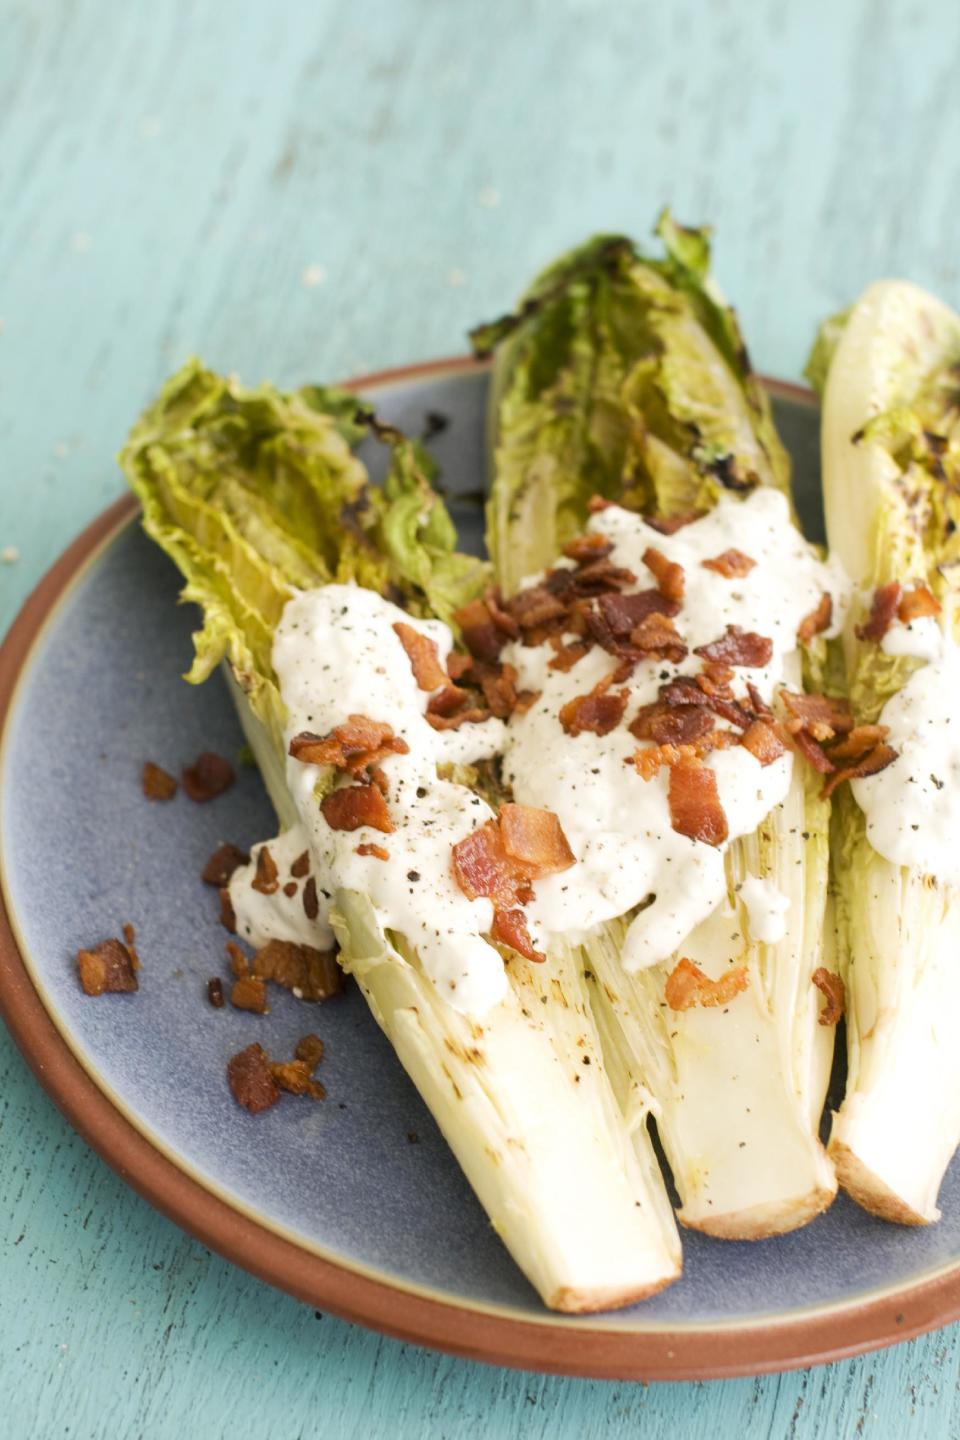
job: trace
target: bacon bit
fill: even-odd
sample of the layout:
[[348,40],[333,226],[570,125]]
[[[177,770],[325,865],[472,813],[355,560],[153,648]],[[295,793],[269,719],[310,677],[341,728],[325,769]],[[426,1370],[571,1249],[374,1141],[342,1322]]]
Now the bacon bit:
[[766,720],[760,719],[750,724],[742,736],[740,742],[758,761],[762,767],[766,767],[786,752],[786,747],[773,725]]
[[250,975],[235,979],[230,998],[231,1003],[234,1008],[258,1014],[268,1014],[270,1008],[267,1002],[266,984],[264,980]]
[[336,726],[326,737],[305,731],[293,736],[288,753],[303,764],[328,765],[357,776],[369,766],[376,765],[389,754],[407,754],[410,746],[400,737],[395,735],[390,724],[371,720],[364,715],[350,715],[346,723]]
[[523,632],[527,632],[553,621],[562,619],[566,612],[566,607],[562,600],[548,590],[545,585],[536,585],[518,592],[511,600],[511,614]]
[[590,692],[573,698],[561,707],[559,714],[560,723],[567,734],[575,737],[586,731],[602,736],[611,732],[622,720],[626,709],[627,695],[624,690],[614,694],[607,693],[614,677],[610,674],[596,684]]
[[829,798],[837,787],[845,781],[856,778],[865,778],[881,772],[897,758],[897,751],[887,744],[883,743],[877,745],[864,756],[851,765],[836,771],[825,785],[822,793],[825,798]]
[[647,525],[661,534],[669,536],[674,534],[680,529],[702,517],[705,512],[695,509],[683,512],[679,512],[672,516],[652,516],[644,517]]
[[925,584],[919,584],[913,589],[904,593],[897,608],[897,616],[901,623],[908,624],[915,619],[939,615],[941,611],[940,604]]
[[219,919],[221,924],[231,933],[236,933],[236,917],[228,887],[221,887],[219,894],[221,909]]
[[674,745],[691,744],[705,735],[712,729],[713,721],[705,706],[683,705],[668,708],[661,700],[642,707],[629,727],[630,732],[638,739],[654,741],[658,745],[670,744]]
[[307,918],[312,921],[316,919],[319,913],[319,905],[316,880],[312,875],[305,884],[302,896],[303,909]]
[[290,867],[290,875],[295,878],[301,879],[309,873],[310,865],[310,860],[309,851],[305,851],[293,861]]
[[858,639],[877,642],[883,638],[896,616],[902,596],[902,587],[898,582],[894,581],[876,589],[874,594],[869,617],[867,621],[856,626],[854,631]]
[[495,664],[507,639],[494,622],[488,607],[482,599],[475,599],[454,613],[453,618],[460,628],[464,645],[475,658]]
[[274,1105],[280,1099],[280,1090],[271,1071],[269,1056],[260,1044],[254,1043],[229,1059],[227,1070],[229,1086],[236,1102],[254,1114],[260,1113]]
[[197,759],[192,766],[185,768],[182,773],[183,788],[190,799],[196,803],[205,803],[216,798],[234,783],[235,775],[232,765],[224,758],[212,752],[204,752]]
[[747,689],[752,711],[757,718],[773,718],[773,711],[763,698],[757,687],[751,682],[747,682]]
[[757,668],[767,665],[772,657],[773,646],[771,639],[752,632],[746,632],[736,625],[728,625],[724,636],[714,642],[695,648],[694,653],[707,660],[740,667]]
[[780,696],[787,710],[793,718],[787,722],[787,728],[792,733],[804,728],[814,739],[821,740],[831,739],[835,734],[846,734],[854,728],[854,720],[848,702],[820,694],[808,694],[781,689]]
[[658,590],[668,600],[679,602],[683,599],[685,587],[685,578],[683,566],[671,561],[656,547],[647,547],[642,557],[643,562],[655,577]]
[[566,673],[574,667],[590,650],[590,645],[582,642],[575,642],[565,645],[556,637],[552,637],[553,646],[556,652],[554,656],[548,663],[548,668]]
[[823,749],[805,730],[800,730],[792,734],[792,740],[795,747],[800,753],[820,774],[831,774],[835,768]]
[[323,1058],[324,1050],[323,1042],[316,1034],[308,1033],[299,1040],[295,1048],[295,1058],[305,1062],[312,1072]]
[[832,621],[833,607],[832,597],[828,592],[824,592],[816,608],[803,619],[798,627],[797,634],[798,641],[804,644],[808,644],[819,634],[825,631]]
[[715,772],[698,758],[684,758],[670,769],[668,796],[672,827],[677,832],[697,841],[717,846],[726,840],[729,832],[726,817],[719,799]]
[[315,1100],[323,1100],[326,1096],[325,1086],[311,1077],[309,1067],[303,1060],[295,1060],[281,1063],[275,1062],[271,1063],[271,1073],[274,1080],[281,1090],[297,1096],[308,1095]]
[[563,555],[574,560],[580,565],[608,557],[613,549],[613,542],[600,532],[591,532],[576,538],[563,547]]
[[845,1010],[845,987],[842,978],[837,974],[823,967],[817,967],[811,978],[814,985],[825,997],[825,1004],[818,1017],[818,1023],[823,1026],[832,1026],[837,1024]]
[[210,855],[203,869],[201,879],[208,885],[219,887],[225,886],[236,869],[249,863],[250,855],[232,844],[226,843],[220,846]]
[[499,816],[500,833],[504,851],[511,861],[523,865],[530,878],[536,878],[564,871],[575,864],[575,858],[556,814],[552,811],[516,804],[506,803],[501,806]]
[[533,706],[540,697],[542,692],[536,691],[525,690],[517,693],[513,713],[523,715]]
[[389,851],[384,847],[374,843],[362,843],[356,847],[355,853],[361,856],[367,856],[376,858],[382,861],[389,861]]
[[479,683],[492,716],[503,719],[507,718],[516,708],[518,696],[516,688],[518,673],[515,667],[507,663],[498,669],[478,661],[473,672]]
[[695,678],[698,686],[706,695],[712,698],[721,698],[728,699],[732,697],[731,686],[734,676],[734,671],[730,667],[706,660],[701,671]]
[[178,783],[175,777],[171,775],[161,767],[150,761],[146,761],[143,766],[142,773],[142,788],[144,796],[152,801],[168,801],[174,797],[178,788]]
[[469,697],[467,691],[453,684],[446,684],[443,688],[435,693],[428,702],[427,709],[427,716],[435,715],[447,717],[454,714],[463,707]]
[[470,671],[475,663],[473,657],[458,651],[451,651],[447,663],[449,679],[455,683]]
[[89,949],[79,949],[76,959],[79,979],[84,993],[90,996],[99,996],[105,993],[135,993],[139,988],[136,972],[140,965],[129,947],[118,939],[110,938]]
[[336,789],[325,796],[321,802],[321,811],[330,828],[339,831],[353,831],[364,826],[369,826],[387,834],[392,833],[394,827],[381,791],[374,784],[354,784]]
[[135,944],[136,936],[135,927],[130,923],[125,923],[122,927],[122,931],[126,947],[130,956],[132,966],[135,972],[141,970],[141,964],[138,952]]
[[878,724],[865,724],[856,726],[841,740],[830,746],[830,759],[835,760],[857,760],[886,738],[890,727]]
[[[652,780],[662,766],[671,767],[680,763],[683,748],[668,742],[657,746],[649,746],[640,750],[632,757],[628,757],[627,763],[633,763],[639,776],[645,781]],[[690,754],[694,753],[690,746]]]
[[227,942],[225,949],[229,959],[229,967],[235,979],[244,978],[250,974],[249,964],[245,952],[234,942]]
[[687,958],[681,958],[666,980],[665,998],[669,1007],[675,1011],[684,1011],[698,1006],[708,1008],[726,1005],[749,987],[749,973],[746,965],[738,965],[726,971],[716,980],[709,979],[699,967]]
[[379,766],[372,766],[369,772],[370,780],[378,788],[385,799],[389,797],[390,789],[390,784],[389,779],[384,770]]
[[343,973],[336,962],[334,951],[322,951],[312,947],[274,939],[258,949],[253,958],[253,975],[263,982],[270,981],[292,991],[298,992],[298,998],[312,1003],[325,1001],[343,990]]
[[664,659],[677,664],[685,658],[688,652],[671,619],[661,614],[654,613],[646,617],[630,634],[630,645],[646,656]]
[[518,909],[505,910],[497,909],[494,913],[494,917],[490,933],[492,939],[513,949],[530,961],[541,963],[545,961],[546,955],[535,949],[522,911]]
[[436,643],[414,627],[404,622],[395,622],[392,627],[407,655],[417,684],[421,690],[432,691],[446,683],[448,677],[440,663]]
[[518,638],[520,632],[518,624],[511,614],[503,606],[501,593],[497,587],[491,586],[485,591],[484,602],[496,628],[509,638],[514,639]]
[[[650,589],[627,595],[615,593],[597,597],[595,604],[606,628],[600,633],[595,632],[595,637],[604,648],[609,648],[605,641],[607,630],[615,638],[627,637],[650,614],[657,613],[672,618],[678,614],[680,607],[677,602],[666,597],[658,589]],[[597,612],[591,608],[587,613],[587,626],[593,631],[593,619]]]
[[258,853],[255,876],[251,884],[251,888],[265,895],[275,894],[279,887],[279,875],[278,868],[267,846],[263,845]]
[[474,707],[459,711],[456,715],[446,716],[428,713],[426,717],[429,724],[436,730],[442,730],[455,729],[466,723],[481,723],[491,718],[491,710],[480,707]]
[[730,548],[715,557],[701,561],[702,567],[715,572],[728,579],[741,578],[748,574],[755,567],[756,563],[752,558],[736,548]]
[[207,998],[210,1005],[214,1008],[223,1008],[225,1003],[222,980],[216,976],[210,978],[207,983]]
[[596,494],[587,501],[587,509],[590,514],[594,514],[599,513],[606,509],[613,507],[616,502]]
[[570,581],[563,578],[571,575],[571,571],[564,569],[555,570],[548,575],[546,584],[551,593],[565,595],[568,589],[572,596],[584,598],[619,589],[636,582],[636,577],[629,569],[614,566],[609,559],[602,559],[583,566],[573,573]]

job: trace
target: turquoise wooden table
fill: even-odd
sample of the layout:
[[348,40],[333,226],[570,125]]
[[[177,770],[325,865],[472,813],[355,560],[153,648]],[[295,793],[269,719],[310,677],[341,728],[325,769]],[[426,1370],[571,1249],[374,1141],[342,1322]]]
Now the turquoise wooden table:
[[[192,350],[251,379],[333,378],[462,349],[466,326],[501,310],[542,261],[596,227],[644,232],[665,200],[683,217],[717,224],[719,278],[738,305],[760,369],[796,378],[815,322],[880,274],[903,273],[960,302],[959,6],[949,3],[644,0],[352,0],[278,0],[269,6],[210,0],[0,0],[0,629],[68,539],[122,488],[112,458],[129,422],[166,372]],[[150,1210],[77,1139],[44,1096],[5,1035],[0,1040],[0,1434],[19,1440],[245,1435],[252,1440],[365,1437],[685,1437],[960,1436],[960,1335],[955,1328],[879,1355],[806,1373],[707,1385],[624,1386],[499,1372],[383,1339],[303,1307],[231,1268]]]

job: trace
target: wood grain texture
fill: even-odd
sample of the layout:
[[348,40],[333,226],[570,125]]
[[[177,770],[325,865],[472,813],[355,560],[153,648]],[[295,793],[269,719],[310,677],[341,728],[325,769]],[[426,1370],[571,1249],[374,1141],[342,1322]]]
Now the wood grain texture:
[[[461,349],[466,326],[501,310],[543,261],[593,228],[647,229],[664,200],[683,218],[716,223],[718,276],[739,307],[759,366],[796,377],[816,320],[880,274],[903,273],[960,302],[955,216],[958,181],[960,7],[942,3],[692,0],[382,0],[286,0],[278,5],[102,0],[0,1],[0,548],[15,546],[20,560],[0,565],[0,627],[69,538],[121,488],[112,457],[133,417],[167,371],[192,350],[251,379],[327,378]],[[231,1269],[149,1210],[68,1131],[5,1038],[0,1038],[0,1431],[14,1440],[99,1436],[392,1437],[687,1437],[960,1436],[957,1329],[873,1357],[770,1380],[648,1387],[548,1379],[486,1369],[384,1340],[308,1310]]]

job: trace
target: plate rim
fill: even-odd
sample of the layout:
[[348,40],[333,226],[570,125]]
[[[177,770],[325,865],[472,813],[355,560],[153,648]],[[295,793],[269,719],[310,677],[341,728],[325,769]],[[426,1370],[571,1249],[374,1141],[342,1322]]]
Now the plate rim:
[[[589,1319],[526,1319],[428,1293],[324,1257],[270,1228],[194,1178],[125,1117],[69,1047],[33,983],[16,939],[14,921],[0,890],[0,1013],[26,1063],[73,1128],[133,1189],[174,1223],[228,1260],[306,1303],[391,1336],[475,1360],[521,1369],[605,1379],[698,1380],[760,1374],[846,1358],[905,1340],[960,1318],[960,1261],[929,1278],[862,1299],[789,1318],[674,1329],[624,1330]],[[0,752],[21,679],[53,614],[79,575],[139,512],[134,495],[121,496],[90,523],[58,557],[27,598],[0,645]],[[487,364],[466,355],[380,370],[346,381],[347,388],[364,392],[406,382],[487,369]],[[763,378],[770,393],[816,409],[817,399],[801,385]]]

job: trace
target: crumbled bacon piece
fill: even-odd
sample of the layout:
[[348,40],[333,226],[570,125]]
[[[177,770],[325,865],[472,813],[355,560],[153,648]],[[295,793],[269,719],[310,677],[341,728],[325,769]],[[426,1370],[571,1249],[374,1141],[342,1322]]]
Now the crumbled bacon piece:
[[757,759],[761,766],[766,767],[785,753],[786,747],[773,724],[763,718],[752,722],[743,734],[740,743]]
[[205,803],[217,797],[233,784],[235,777],[233,767],[226,759],[212,752],[203,752],[196,760],[193,765],[185,768],[182,773],[183,788],[190,799],[197,803]]
[[499,825],[504,851],[511,861],[525,866],[530,878],[537,878],[566,870],[575,864],[575,859],[556,813],[551,811],[506,802],[500,808]]
[[387,834],[392,833],[394,828],[385,800],[379,788],[373,784],[353,784],[336,789],[325,796],[321,802],[321,811],[330,828],[339,831],[353,831],[364,826],[369,826]]
[[878,642],[883,638],[896,616],[902,596],[902,587],[898,582],[894,581],[877,588],[873,596],[870,614],[866,622],[857,625],[855,631],[857,639]]
[[229,959],[230,970],[235,979],[244,978],[250,974],[249,962],[245,953],[236,942],[227,942],[225,949]]
[[941,610],[940,604],[925,584],[918,584],[912,589],[904,593],[897,607],[897,616],[901,623],[908,624],[919,618],[939,615]]
[[136,971],[139,966],[129,946],[116,938],[110,938],[89,949],[79,949],[76,960],[80,982],[84,993],[90,996],[99,996],[105,993],[132,993],[139,989]]
[[[644,747],[632,757],[628,757],[627,763],[633,763],[640,778],[646,781],[652,780],[662,767],[678,765],[685,748],[668,742],[659,745]],[[690,746],[690,755],[695,754]]]
[[840,784],[847,780],[858,778],[865,778],[879,773],[890,765],[897,757],[897,750],[885,743],[879,743],[866,754],[853,763],[838,770],[830,777],[823,790],[823,798],[828,798]]
[[565,645],[556,637],[552,637],[553,646],[556,652],[554,656],[548,663],[548,668],[565,673],[574,667],[590,651],[590,645],[582,642],[572,642]]
[[[678,614],[680,608],[677,602],[665,596],[657,589],[650,589],[626,595],[615,593],[599,596],[587,613],[587,625],[603,648],[610,648],[605,642],[608,633],[619,640],[626,637],[649,615],[656,613],[673,618]],[[594,629],[594,618],[599,612],[604,628],[598,632]]]
[[237,1102],[252,1113],[257,1114],[271,1107],[280,1099],[280,1090],[271,1071],[269,1057],[263,1047],[254,1043],[232,1057],[228,1062],[227,1071],[230,1088]]
[[825,631],[831,625],[833,610],[833,604],[832,597],[828,592],[824,592],[816,608],[803,619],[798,627],[797,638],[802,644],[808,644],[819,634]]
[[830,746],[830,760],[857,760],[886,738],[889,732],[889,727],[881,724],[866,724],[855,726],[840,740]]
[[730,666],[759,668],[769,664],[773,651],[772,639],[752,632],[746,632],[736,625],[728,625],[724,636],[716,641],[695,648],[694,653],[707,660]]
[[579,565],[608,557],[613,549],[613,542],[606,536],[599,532],[593,532],[579,536],[563,547],[563,553],[566,557],[575,560]]
[[405,740],[395,735],[389,723],[374,721],[363,715],[350,715],[345,723],[337,726],[324,737],[307,731],[301,732],[292,738],[288,753],[295,759],[305,764],[328,765],[357,776],[369,766],[377,765],[390,754],[406,754],[410,750]]
[[845,734],[853,729],[854,721],[848,702],[820,694],[811,694],[781,689],[780,696],[791,718],[787,722],[787,728],[792,734],[804,729],[817,741],[831,739],[834,735]]
[[644,618],[630,633],[630,645],[646,657],[664,659],[678,665],[687,655],[687,649],[670,618],[658,613],[653,613]]
[[702,517],[704,511],[692,509],[669,516],[645,516],[645,523],[659,533],[667,536],[672,535],[682,528]]
[[361,843],[356,848],[356,854],[366,857],[373,857],[383,861],[389,860],[389,853],[387,849],[379,844],[371,843]]
[[671,561],[658,548],[650,546],[646,548],[642,557],[643,562],[655,577],[658,590],[668,600],[679,602],[683,599],[685,587],[685,579],[683,567],[677,563]]
[[493,663],[497,661],[507,638],[496,624],[487,605],[480,599],[476,599],[455,612],[453,618],[460,628],[464,645],[473,657]]
[[299,887],[297,882],[292,880],[285,883],[282,888],[283,890],[283,894],[289,898],[293,898],[297,893]]
[[821,745],[805,730],[801,729],[791,734],[794,746],[813,768],[823,774],[830,774],[835,768]]
[[720,574],[725,579],[741,578],[748,574],[756,565],[756,561],[738,549],[730,548],[715,557],[701,561],[702,567]]
[[845,1007],[845,987],[842,978],[837,974],[823,967],[817,967],[811,978],[814,985],[825,996],[825,1004],[818,1017],[818,1023],[823,1026],[835,1026],[844,1013]]
[[305,851],[293,861],[290,867],[290,873],[292,877],[300,879],[309,874],[310,864],[310,860],[309,851]]
[[728,666],[717,662],[708,660],[703,663],[701,671],[695,678],[697,684],[702,691],[710,697],[725,698],[732,698],[731,686],[735,676],[734,670]]
[[482,662],[476,662],[473,673],[479,683],[488,707],[494,717],[504,719],[510,716],[517,706],[518,694],[516,687],[518,673],[515,667],[507,663],[497,669]]
[[219,919],[221,924],[231,933],[236,933],[236,918],[230,894],[229,888],[225,886],[220,888],[219,895],[221,908]]
[[565,594],[569,590],[571,597],[584,598],[623,588],[636,581],[636,576],[629,569],[615,566],[608,557],[581,566],[568,581],[565,577],[571,576],[570,570],[560,569],[551,572],[546,581],[547,588],[553,593]]
[[627,702],[627,692],[608,693],[613,679],[612,674],[598,682],[590,692],[573,698],[562,706],[559,713],[560,724],[568,735],[575,737],[586,731],[602,736],[611,732],[623,719]]
[[452,715],[444,715],[428,713],[426,717],[429,724],[436,730],[455,729],[466,723],[481,723],[491,718],[492,713],[488,708],[480,707],[472,707],[462,710]]
[[490,933],[493,940],[510,947],[531,961],[541,963],[545,961],[546,956],[534,947],[523,912],[518,909],[503,910],[497,909],[494,913],[494,917]]
[[773,711],[763,698],[760,692],[753,682],[747,682],[747,690],[752,712],[757,718],[772,718]]
[[315,1033],[308,1033],[299,1040],[295,1048],[295,1058],[303,1061],[310,1067],[311,1073],[320,1062],[324,1053],[324,1046],[322,1040]]
[[729,832],[726,817],[719,798],[716,775],[713,769],[698,758],[685,759],[670,768],[668,798],[672,826],[675,831],[692,839],[717,846],[726,840]]
[[676,1011],[682,1011],[695,1007],[716,1007],[728,1004],[739,994],[746,990],[749,984],[749,972],[745,965],[734,966],[715,980],[707,977],[701,968],[686,958],[681,958],[668,977],[665,986],[665,998],[669,1007]]
[[667,706],[661,700],[642,707],[629,727],[631,733],[638,739],[654,741],[658,745],[671,744],[675,745],[690,744],[706,735],[713,728],[713,722],[710,714],[705,706],[685,705]]
[[262,845],[257,856],[255,876],[251,884],[251,888],[265,895],[274,894],[279,888],[279,870],[267,845]]
[[535,585],[520,591],[511,600],[511,614],[518,624],[522,632],[528,632],[551,622],[563,619],[567,607],[562,600],[547,589],[545,585]]
[[464,689],[456,685],[447,683],[431,697],[427,705],[427,716],[440,716],[447,717],[455,714],[463,708],[469,697],[468,692]]
[[517,907],[532,899],[532,880],[570,868],[576,862],[554,813],[517,805],[504,805],[498,821],[489,821],[452,846],[453,873],[461,890],[469,899],[490,898],[494,906],[492,937],[512,946],[529,959],[543,958],[533,948],[523,915]]
[[316,880],[312,875],[306,882],[303,890],[302,901],[304,911],[308,920],[315,920],[319,913],[319,904]]
[[511,639],[518,638],[520,632],[518,624],[509,611],[504,607],[501,594],[497,587],[491,586],[485,591],[484,602],[490,616],[498,630]]
[[260,1014],[270,1013],[267,1001],[266,984],[262,979],[248,975],[236,979],[232,988],[230,1000],[234,1008]]
[[222,981],[220,977],[214,976],[209,979],[207,983],[207,998],[210,1005],[214,1008],[223,1008],[225,1001]]
[[594,494],[587,502],[587,509],[590,514],[596,514],[614,506],[615,502],[598,494]]
[[315,1100],[323,1100],[326,1095],[325,1087],[311,1077],[310,1068],[305,1061],[298,1059],[281,1063],[271,1062],[271,1073],[274,1080],[281,1090],[297,1096],[308,1095]]
[[253,956],[253,975],[263,982],[270,981],[297,993],[297,998],[312,1002],[324,1001],[343,990],[343,973],[337,963],[333,951],[322,951],[310,946],[274,939],[259,948]]
[[151,761],[146,761],[143,766],[142,773],[142,790],[146,798],[153,801],[167,801],[173,798],[178,788],[178,783],[175,777],[162,768]]
[[406,622],[395,622],[392,627],[407,655],[418,687],[425,691],[433,691],[447,682],[447,675],[440,663],[436,642]]
[[228,842],[218,847],[209,857],[202,872],[202,881],[209,885],[219,887],[225,886],[236,869],[249,863],[250,855]]

